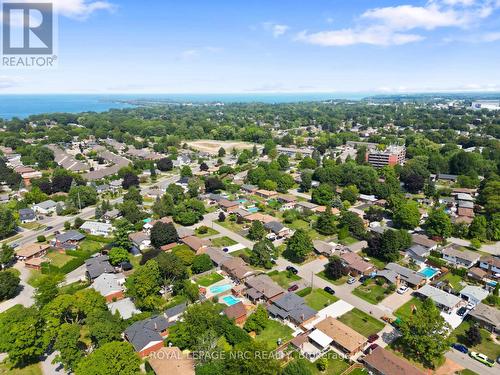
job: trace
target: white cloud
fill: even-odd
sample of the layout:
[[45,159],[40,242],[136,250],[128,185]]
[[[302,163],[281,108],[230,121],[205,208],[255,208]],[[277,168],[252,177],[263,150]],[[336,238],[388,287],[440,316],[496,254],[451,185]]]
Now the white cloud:
[[297,35],[296,39],[308,43],[323,46],[346,46],[358,44],[364,44],[384,46],[393,45],[400,45],[423,40],[423,36],[416,34],[394,32],[388,28],[380,27],[372,27],[365,29],[354,29],[350,28],[331,31],[325,31],[314,33],[302,32]]
[[219,47],[209,46],[203,46],[205,47],[187,49],[181,52],[180,54],[180,58],[182,59],[189,60],[196,59],[200,57],[204,54],[210,53],[211,54],[217,53],[223,51],[223,49]]
[[0,76],[0,90],[3,89],[9,89],[15,87],[20,86],[21,83],[25,81],[23,77],[17,76]]
[[93,13],[100,10],[112,11],[116,9],[116,5],[113,4],[105,0],[91,1],[93,0],[53,0],[54,6],[57,12],[62,15],[69,18],[78,19],[86,19]]
[[261,25],[263,26],[265,30],[271,31],[274,37],[276,38],[285,34],[290,28],[288,25],[283,24],[279,24],[271,22],[266,22]]

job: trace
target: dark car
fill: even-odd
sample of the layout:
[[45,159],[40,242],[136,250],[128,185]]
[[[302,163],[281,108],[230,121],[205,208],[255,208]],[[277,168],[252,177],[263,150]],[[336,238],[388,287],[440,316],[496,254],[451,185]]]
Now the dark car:
[[326,285],[323,290],[328,293],[332,295],[336,294],[335,293],[335,292],[331,287],[327,286]]
[[362,283],[370,278],[370,276],[365,275],[361,277],[360,276],[359,282]]
[[126,262],[122,262],[121,261],[120,266],[123,271],[127,271],[132,270],[133,267],[131,263],[124,261]]
[[288,289],[289,293],[290,292],[296,291],[299,287],[299,286],[295,284],[295,285],[290,286]]
[[224,252],[228,252],[230,250],[226,247],[224,248],[223,249]]
[[465,354],[469,353],[468,352],[468,348],[467,347],[463,345],[458,343],[454,343],[453,345],[452,343],[452,348],[453,348]]
[[364,354],[369,354],[380,345],[374,343],[370,345],[364,352]]
[[294,274],[297,274],[298,272],[298,271],[295,267],[291,266],[287,266],[286,269],[288,271]]
[[375,334],[371,335],[368,338],[368,342],[371,343],[375,342],[379,337],[379,335]]
[[467,308],[465,307],[461,307],[459,310],[458,308],[457,315],[462,317],[463,316],[464,316],[467,311]]
[[53,226],[47,226],[45,229],[45,231],[49,231],[53,229]]

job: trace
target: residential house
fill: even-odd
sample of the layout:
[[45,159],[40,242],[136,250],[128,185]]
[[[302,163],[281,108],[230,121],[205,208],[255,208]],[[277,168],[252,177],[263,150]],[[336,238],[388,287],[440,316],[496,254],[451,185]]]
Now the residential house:
[[110,224],[94,221],[87,221],[79,228],[82,230],[92,235],[98,236],[102,236],[106,237],[110,235],[111,234],[113,230],[113,226]]
[[54,213],[56,212],[57,204],[59,204],[52,200],[47,200],[33,205],[32,208],[35,212],[36,213],[45,215],[49,214]]
[[164,339],[168,334],[168,328],[172,325],[165,319],[164,315],[160,315],[136,322],[127,328],[124,333],[125,339],[130,343],[131,343],[137,353],[143,358],[149,355],[149,354],[162,348]]
[[271,304],[266,308],[271,316],[278,318],[284,321],[288,321],[295,325],[299,326],[316,317],[317,311],[308,306],[305,302],[303,298],[294,293],[287,293],[277,298],[273,299]]
[[437,288],[427,284],[421,288],[416,291],[417,294],[422,296],[426,298],[430,298],[439,308],[448,313],[450,313],[460,305],[464,303],[464,302],[461,298]]
[[431,239],[430,239],[426,236],[418,234],[413,234],[412,237],[412,243],[415,245],[419,245],[428,249],[429,251],[436,250],[438,246],[437,242]]
[[255,221],[259,221],[265,224],[266,223],[273,221],[276,221],[276,218],[272,216],[266,214],[258,213],[259,212],[245,216],[243,220],[251,222]]
[[477,305],[483,301],[488,295],[489,294],[487,290],[482,288],[478,286],[470,285],[466,285],[460,292],[460,296],[467,301],[472,303],[475,305]]
[[82,241],[86,236],[80,232],[76,230],[70,230],[61,234],[57,234],[53,243],[54,247],[69,250],[73,250],[77,248],[80,241]]
[[247,279],[245,282],[247,289],[245,292],[246,295],[251,301],[256,302],[262,300],[266,302],[272,300],[276,299],[283,295],[285,291],[282,287],[272,280],[267,274],[261,274]]
[[19,219],[23,224],[33,222],[37,220],[37,219],[36,215],[33,209],[29,208],[24,208],[19,210]]
[[272,221],[264,224],[265,229],[266,229],[272,233],[269,234],[272,234],[274,238],[285,238],[289,237],[292,233],[292,231],[279,222],[277,221]]
[[191,236],[192,236],[195,234],[194,230],[184,227],[180,226],[176,228],[178,236],[181,239]]
[[488,275],[493,276],[500,274],[500,257],[491,255],[487,255],[480,258],[479,266],[482,270],[486,271]]
[[220,267],[224,262],[232,258],[233,257],[229,255],[224,252],[220,249],[212,247],[208,247],[199,251],[199,254],[207,254],[210,258],[216,267]]
[[247,310],[244,304],[241,301],[224,309],[224,313],[229,319],[234,320],[235,324],[240,325],[244,324],[245,321],[247,317]]
[[480,326],[489,331],[500,335],[500,311],[497,307],[492,307],[482,303],[479,303],[468,315],[473,318]]
[[240,189],[250,194],[256,194],[254,193],[258,190],[258,186],[249,184],[244,184],[242,185],[241,185]]
[[323,255],[329,257],[335,254],[336,252],[338,253],[340,252],[336,250],[337,246],[337,245],[320,240],[312,240],[314,249],[318,254]]
[[128,237],[133,244],[135,246],[140,250],[144,250],[149,248],[151,245],[150,235],[149,234],[142,231],[138,232],[130,233]]
[[155,375],[195,375],[195,363],[194,359],[184,353],[177,347],[163,347],[153,353],[147,360],[149,367],[151,368]]
[[314,211],[318,206],[319,205],[310,202],[306,202],[300,201],[295,203],[295,209],[296,209],[300,212],[304,212],[308,210],[310,211]]
[[189,236],[181,239],[180,242],[184,243],[186,245],[190,248],[196,253],[207,247],[211,246],[211,241],[207,239],[199,238],[195,236]]
[[406,252],[407,256],[411,259],[418,265],[422,265],[425,263],[426,259],[430,254],[430,250],[428,248],[418,244],[415,244],[409,248]]
[[278,195],[278,193],[274,191],[271,191],[263,189],[259,189],[254,193],[258,196],[263,198],[267,200],[270,199],[276,198]]
[[149,234],[151,230],[156,223],[161,222],[165,224],[172,224],[173,222],[172,218],[167,216],[157,220],[153,220],[146,222],[143,226],[143,231]]
[[281,204],[280,211],[284,211],[292,209],[294,209],[296,202],[296,197],[292,195],[288,195],[280,194],[277,198],[278,202],[282,203]]
[[442,180],[447,181],[456,182],[458,177],[457,175],[447,174],[437,174],[436,179],[437,180]]
[[165,320],[166,318],[169,323],[174,323],[180,320],[182,314],[186,311],[187,307],[187,303],[183,302],[166,310],[164,313]]
[[480,254],[467,250],[458,248],[453,245],[448,247],[447,247],[442,250],[443,259],[453,265],[457,267],[461,267],[470,268],[480,260]]
[[224,211],[228,213],[231,213],[235,211],[239,208],[240,204],[240,202],[236,201],[230,201],[226,199],[222,199],[218,201],[218,203],[219,207]]
[[375,270],[375,266],[369,262],[366,261],[361,257],[357,254],[353,252],[344,252],[340,257],[344,266],[348,269],[351,275],[368,275]]
[[483,281],[486,278],[488,274],[485,270],[478,267],[472,267],[468,270],[467,275],[468,277],[475,280],[479,281]]
[[115,219],[116,219],[122,215],[118,209],[113,209],[103,214],[102,218],[108,223]]
[[[333,317],[327,317],[314,326],[315,330],[309,335],[309,339],[315,342],[319,347],[323,349],[331,344],[332,345],[350,357],[355,355],[362,350],[367,341],[367,338]],[[322,333],[314,333],[319,330]],[[330,338],[327,340],[324,338]]]
[[369,354],[362,359],[362,361],[369,371],[375,375],[425,375],[425,372],[412,365],[407,361],[399,356],[395,355],[394,353],[379,346],[376,348]]
[[32,269],[40,271],[44,262],[47,262],[47,260],[43,258],[32,258],[25,261],[24,264],[26,268]]
[[110,273],[115,273],[115,268],[110,264],[108,255],[98,255],[100,256],[91,257],[85,261],[86,271],[86,277],[91,281],[96,279],[103,274]]
[[255,274],[255,272],[244,260],[239,257],[232,257],[221,264],[221,269],[234,279],[240,281],[244,280],[249,277]]
[[15,254],[17,259],[24,261],[29,260],[33,258],[39,258],[45,255],[50,247],[51,246],[47,244],[43,244],[33,243],[24,246],[16,250]]
[[124,290],[123,285],[125,281],[125,277],[123,274],[107,273],[103,273],[93,280],[91,287],[98,292],[105,298],[107,302],[112,302],[120,299],[124,297]]
[[427,281],[425,275],[402,266],[396,263],[388,263],[383,270],[377,271],[377,276],[384,277],[388,281],[394,284],[398,287],[402,283],[413,288],[423,285]]
[[123,298],[112,302],[107,305],[109,310],[113,315],[116,312],[118,312],[121,318],[125,320],[130,318],[134,315],[142,312],[138,309],[130,298]]

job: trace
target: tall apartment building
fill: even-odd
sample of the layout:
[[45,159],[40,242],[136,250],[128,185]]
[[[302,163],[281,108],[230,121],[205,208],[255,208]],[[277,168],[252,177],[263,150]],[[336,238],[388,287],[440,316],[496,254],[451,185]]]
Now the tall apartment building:
[[388,165],[393,166],[398,164],[403,165],[405,160],[406,151],[404,146],[391,145],[384,150],[369,150],[366,155],[366,161],[374,167],[383,167]]

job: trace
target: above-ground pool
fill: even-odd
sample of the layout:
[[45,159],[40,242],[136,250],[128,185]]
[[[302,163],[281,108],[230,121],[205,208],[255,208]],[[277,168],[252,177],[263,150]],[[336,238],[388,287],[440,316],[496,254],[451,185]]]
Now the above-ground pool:
[[225,284],[223,285],[211,286],[209,289],[212,294],[219,294],[229,290],[233,287],[232,286],[231,284]]
[[254,206],[255,207],[250,207],[246,208],[247,211],[251,213],[255,213],[259,211],[259,208]]
[[427,267],[423,269],[419,272],[422,274],[428,279],[432,278],[434,276],[439,272],[438,270],[431,267]]
[[229,295],[222,298],[222,300],[229,306],[231,306],[240,302],[240,300],[236,298],[232,295]]

